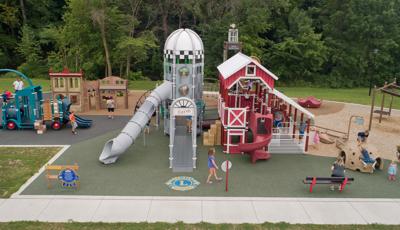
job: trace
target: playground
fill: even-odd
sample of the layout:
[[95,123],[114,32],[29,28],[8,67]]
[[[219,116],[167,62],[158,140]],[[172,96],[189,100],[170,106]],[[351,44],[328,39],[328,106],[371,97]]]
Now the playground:
[[[309,193],[308,187],[301,182],[308,175],[330,176],[330,166],[335,159],[331,157],[325,157],[295,154],[272,155],[271,160],[251,164],[249,156],[243,155],[226,156],[222,153],[221,148],[217,148],[216,158],[219,165],[228,156],[233,165],[229,175],[229,190],[225,193],[225,174],[219,169],[218,175],[224,177],[223,181],[209,185],[205,183],[207,175],[207,152],[208,148],[201,146],[198,152],[198,167],[193,173],[174,173],[168,167],[168,148],[167,150],[168,140],[163,134],[162,130],[157,131],[153,127],[150,135],[146,136],[146,146],[144,146],[143,136],[139,137],[136,144],[128,149],[126,154],[115,164],[106,166],[94,160],[97,158],[104,142],[117,133],[115,131],[74,144],[56,160],[53,164],[72,164],[77,162],[80,167],[81,186],[79,190],[67,189],[61,187],[47,188],[44,174],[38,177],[21,195],[73,195],[120,196],[202,196],[251,197],[293,197],[366,198],[396,198],[400,196],[400,191],[398,187],[398,182],[392,183],[387,182],[386,171],[378,171],[373,174],[365,174],[348,170],[347,176],[356,178],[356,182],[350,185],[342,192],[337,191],[331,192],[328,186],[322,185],[316,187],[313,193]],[[197,188],[186,192],[172,190],[165,184],[168,180],[178,175],[183,176],[190,176],[201,183]]]

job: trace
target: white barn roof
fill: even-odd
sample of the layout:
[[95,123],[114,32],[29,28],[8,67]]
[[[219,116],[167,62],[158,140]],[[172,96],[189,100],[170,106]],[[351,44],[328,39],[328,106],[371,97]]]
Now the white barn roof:
[[164,48],[164,50],[185,51],[200,50],[204,50],[203,44],[201,39],[197,33],[190,29],[178,29],[171,33],[166,40]]
[[224,79],[226,79],[247,65],[251,63],[253,63],[269,75],[276,80],[278,80],[278,77],[263,66],[255,60],[248,56],[240,52],[239,52],[218,66],[217,68]]

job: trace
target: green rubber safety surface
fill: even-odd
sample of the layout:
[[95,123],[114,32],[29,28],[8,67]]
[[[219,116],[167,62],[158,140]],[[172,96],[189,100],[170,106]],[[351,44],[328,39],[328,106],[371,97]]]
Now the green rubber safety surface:
[[[59,184],[55,183],[53,189],[48,189],[43,173],[21,194],[25,195],[97,195],[122,196],[223,196],[246,197],[319,197],[374,198],[400,198],[400,181],[389,182],[386,177],[386,171],[379,171],[373,174],[366,174],[347,170],[347,176],[355,178],[355,182],[347,186],[343,192],[331,191],[327,185],[316,185],[313,193],[309,193],[308,186],[303,184],[302,180],[307,176],[329,176],[333,158],[321,157],[306,155],[273,155],[269,161],[259,161],[253,165],[247,155],[224,155],[219,146],[217,150],[216,159],[218,166],[227,158],[232,161],[233,165],[229,174],[229,191],[225,193],[225,173],[218,169],[218,175],[224,177],[224,181],[211,184],[205,183],[208,174],[207,161],[207,153],[208,147],[202,146],[202,139],[198,138],[198,152],[197,169],[192,173],[173,173],[169,166],[169,150],[168,146],[169,138],[163,134],[162,128],[158,132],[153,128],[152,132],[146,136],[146,146],[144,146],[143,136],[139,137],[136,142],[114,165],[103,165],[97,160],[105,142],[119,133],[115,131],[81,142],[70,147],[54,164],[69,164],[78,163],[80,167],[79,173],[81,181],[81,186],[79,190],[61,188]],[[170,179],[178,176],[190,176],[201,183],[195,189],[183,192],[169,189],[165,183]]]

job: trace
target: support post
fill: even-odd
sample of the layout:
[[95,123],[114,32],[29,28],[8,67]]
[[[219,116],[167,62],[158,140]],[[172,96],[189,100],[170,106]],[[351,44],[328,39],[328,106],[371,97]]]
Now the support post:
[[294,115],[294,120],[293,129],[293,133],[292,138],[295,138],[296,127],[297,115],[297,108],[295,108]]
[[393,96],[392,94],[391,99],[389,110],[389,116],[391,116],[392,107],[393,103]]
[[226,165],[226,186],[225,189],[227,193],[228,191],[228,185],[229,171],[229,160],[226,160],[227,164]]
[[381,106],[380,110],[379,123],[381,123],[383,112],[385,97],[385,93],[382,93],[382,97]]
[[372,98],[371,107],[370,114],[369,125],[368,130],[371,131],[372,126],[372,122],[374,110],[375,101],[376,91],[376,86],[374,86],[374,88],[372,92]]
[[310,123],[310,118],[308,118],[307,121],[307,128],[306,139],[305,148],[305,152],[306,152],[308,151],[309,139]]
[[[299,130],[301,127],[302,122],[303,124],[304,114],[304,113],[301,113],[300,120]],[[300,141],[300,137],[299,135],[299,139]]]

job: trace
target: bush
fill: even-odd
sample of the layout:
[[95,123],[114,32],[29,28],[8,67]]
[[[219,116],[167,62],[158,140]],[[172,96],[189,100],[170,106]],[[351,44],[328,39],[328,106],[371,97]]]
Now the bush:
[[48,71],[46,66],[39,63],[24,63],[18,67],[17,70],[21,72],[30,78],[45,78],[47,75]]
[[130,72],[128,78],[128,79],[133,81],[144,80],[149,80],[150,82],[150,78],[143,75],[142,71],[138,71],[136,72]]

